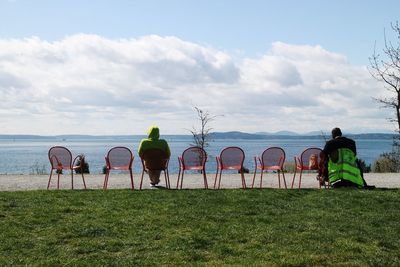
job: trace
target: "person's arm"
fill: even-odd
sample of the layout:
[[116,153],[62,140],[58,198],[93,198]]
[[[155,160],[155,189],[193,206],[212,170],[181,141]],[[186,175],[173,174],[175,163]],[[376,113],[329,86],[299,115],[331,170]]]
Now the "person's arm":
[[165,148],[165,152],[166,152],[169,158],[171,155],[170,149],[168,144],[164,139],[165,145],[164,144]]
[[142,157],[144,150],[143,146],[144,140],[145,139],[142,139],[139,146],[138,151],[139,157]]
[[322,151],[326,157],[329,155],[330,149],[330,143],[331,142],[327,141]]

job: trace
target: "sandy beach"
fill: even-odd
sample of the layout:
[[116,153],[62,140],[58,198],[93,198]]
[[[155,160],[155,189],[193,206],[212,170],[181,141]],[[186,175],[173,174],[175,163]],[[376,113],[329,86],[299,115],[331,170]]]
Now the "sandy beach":
[[[38,190],[46,190],[49,175],[0,175],[0,191]],[[366,173],[365,178],[368,184],[374,185],[381,188],[400,188],[400,174],[396,173]],[[130,188],[130,179],[128,174],[111,174],[108,189],[123,188]],[[193,189],[204,188],[203,177],[199,174],[185,174],[183,184],[183,189]],[[221,188],[241,188],[240,174],[227,174],[222,175]],[[101,189],[104,181],[104,175],[96,174],[89,174],[85,176],[86,185],[88,189]],[[271,173],[263,174],[263,188],[279,188],[277,174]],[[303,175],[301,188],[319,188],[314,173],[307,173]],[[60,175],[60,189],[71,189],[71,175]],[[82,176],[74,174],[74,189],[83,189]],[[213,189],[215,173],[209,173],[207,177],[209,188]],[[177,174],[170,174],[170,179],[171,189],[175,189],[177,181]],[[135,189],[139,189],[140,180],[141,174],[134,174],[134,181]],[[253,174],[246,174],[245,176],[247,187],[251,187]],[[53,175],[51,182],[50,189],[55,190],[57,185],[57,176]],[[294,175],[290,173],[286,175],[286,182],[289,189]],[[143,189],[149,189],[150,187],[148,178],[145,174],[143,181]],[[260,187],[260,177],[258,174],[255,181],[255,187]],[[298,188],[298,175],[296,177],[294,188]],[[165,186],[165,180],[161,179],[160,186]]]

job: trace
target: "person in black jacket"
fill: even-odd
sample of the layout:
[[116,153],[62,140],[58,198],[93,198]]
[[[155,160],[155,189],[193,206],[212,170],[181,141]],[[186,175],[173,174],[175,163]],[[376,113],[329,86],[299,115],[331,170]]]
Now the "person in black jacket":
[[[323,177],[323,182],[328,180],[328,166],[329,158],[334,157],[337,150],[341,148],[345,148],[349,149],[353,152],[356,157],[357,153],[355,141],[349,138],[342,136],[341,128],[337,128],[332,129],[332,139],[326,142],[325,146],[322,153],[322,157],[324,158]],[[359,186],[350,181],[342,179],[334,184],[333,187],[355,187]],[[356,162],[357,166],[360,170],[362,179],[365,187],[368,187],[364,179],[362,169],[359,161],[357,158]]]

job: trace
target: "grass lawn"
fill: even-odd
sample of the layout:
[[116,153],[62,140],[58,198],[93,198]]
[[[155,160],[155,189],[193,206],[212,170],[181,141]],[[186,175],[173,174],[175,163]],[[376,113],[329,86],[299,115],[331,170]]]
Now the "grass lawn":
[[305,265],[400,266],[400,190],[376,190],[372,191],[352,190],[283,190],[266,189],[262,190],[169,190],[149,190],[141,191],[117,190],[0,192],[0,266],[31,265],[69,265],[116,266],[135,265],[144,266],[167,265],[203,265],[268,266],[272,265],[293,266]]

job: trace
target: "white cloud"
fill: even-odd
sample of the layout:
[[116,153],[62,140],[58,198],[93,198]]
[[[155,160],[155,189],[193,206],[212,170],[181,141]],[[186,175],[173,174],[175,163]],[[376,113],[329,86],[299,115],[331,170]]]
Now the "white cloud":
[[107,39],[97,35],[77,34],[55,42],[47,42],[36,37],[21,39],[0,39],[0,125],[5,133],[59,134],[70,133],[105,134],[133,134],[144,133],[148,125],[155,123],[161,126],[164,133],[183,133],[194,124],[195,117],[191,105],[196,105],[224,117],[218,117],[213,126],[216,131],[237,130],[252,132],[284,130],[309,131],[340,126],[350,131],[390,130],[392,126],[385,121],[388,111],[379,110],[371,98],[383,94],[382,87],[373,80],[364,66],[352,66],[343,55],[327,51],[319,46],[306,46],[292,45],[279,42],[273,44],[271,50],[259,58],[244,58],[239,61],[235,60],[226,52],[209,47],[185,41],[175,37],[146,36],[136,39]]

